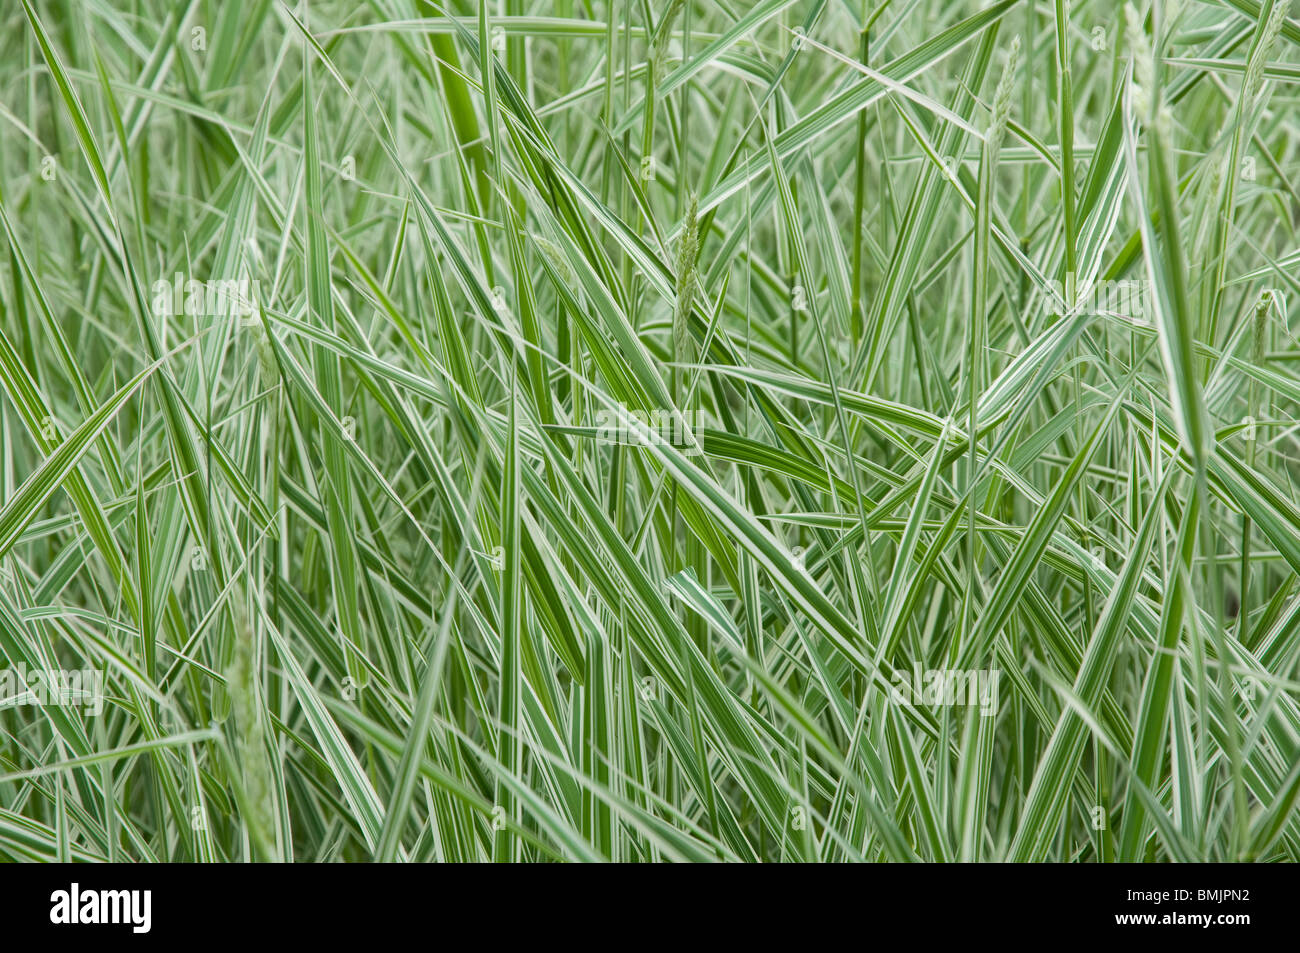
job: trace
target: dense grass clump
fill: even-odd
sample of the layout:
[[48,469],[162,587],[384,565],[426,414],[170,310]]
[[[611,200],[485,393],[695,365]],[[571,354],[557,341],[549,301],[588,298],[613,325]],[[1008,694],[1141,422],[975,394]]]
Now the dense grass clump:
[[554,0],[289,0],[16,0],[0,17],[0,860],[1295,860],[1300,852],[1300,465],[1300,349],[1287,315],[1298,284],[1300,31],[1284,0],[1156,0],[1154,6],[1060,0]]

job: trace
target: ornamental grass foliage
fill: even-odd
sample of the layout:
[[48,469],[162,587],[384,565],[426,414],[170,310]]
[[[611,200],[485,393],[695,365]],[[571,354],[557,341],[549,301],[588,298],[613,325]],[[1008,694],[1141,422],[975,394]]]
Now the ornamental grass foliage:
[[1300,853],[1300,439],[1300,350],[1289,314],[1300,274],[1300,26],[1285,0],[668,0],[248,0],[14,0],[0,14],[0,859],[114,861],[1291,861]]

